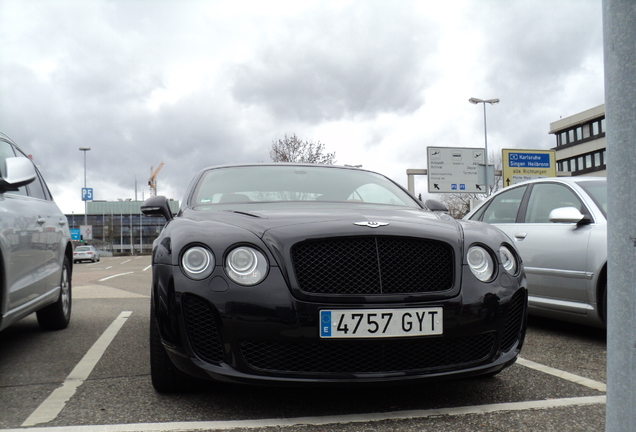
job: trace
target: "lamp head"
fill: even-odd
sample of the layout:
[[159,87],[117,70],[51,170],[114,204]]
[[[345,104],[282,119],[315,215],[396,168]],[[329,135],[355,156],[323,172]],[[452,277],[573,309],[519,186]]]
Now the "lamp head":
[[500,102],[500,101],[498,98],[485,100],[477,98],[470,98],[469,101],[470,103],[475,104],[481,103],[496,104]]

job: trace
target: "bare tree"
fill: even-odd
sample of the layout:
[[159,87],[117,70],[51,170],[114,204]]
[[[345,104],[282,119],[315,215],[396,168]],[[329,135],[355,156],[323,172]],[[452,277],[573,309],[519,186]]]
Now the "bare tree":
[[289,138],[286,134],[284,138],[273,141],[270,151],[270,156],[273,162],[287,162],[310,163],[333,165],[336,161],[335,156],[335,152],[327,153],[323,143],[308,140],[302,141],[294,134]]
[[[450,216],[456,219],[460,219],[470,211],[471,207],[471,201],[479,201],[484,199],[488,196],[486,194],[470,193],[457,193],[455,194],[443,194],[441,201],[448,207]],[[493,161],[494,169],[501,171],[502,166],[501,153],[489,152],[489,161]],[[495,192],[502,188],[502,176],[496,174],[494,184],[489,186],[490,194]]]

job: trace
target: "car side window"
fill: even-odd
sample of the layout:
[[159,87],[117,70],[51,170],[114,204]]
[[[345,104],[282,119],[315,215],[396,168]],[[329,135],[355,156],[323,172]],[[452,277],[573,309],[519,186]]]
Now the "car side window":
[[27,185],[28,192],[28,196],[44,200],[47,200],[47,195],[42,184],[42,180],[40,174],[38,173],[34,181]]
[[549,219],[549,215],[552,210],[563,207],[574,207],[584,214],[589,213],[581,201],[573,191],[565,185],[550,183],[539,183],[534,185],[529,198],[525,221],[527,223],[550,223]]
[[491,203],[484,211],[481,220],[487,223],[515,223],[521,202],[528,186],[523,186],[521,187],[517,187],[505,192],[501,193],[493,198]]

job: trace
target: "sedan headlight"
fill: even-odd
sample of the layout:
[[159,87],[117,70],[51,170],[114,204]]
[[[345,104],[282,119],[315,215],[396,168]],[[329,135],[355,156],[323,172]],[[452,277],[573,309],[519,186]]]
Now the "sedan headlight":
[[214,268],[215,262],[214,257],[209,250],[201,246],[192,246],[182,255],[181,262],[181,267],[186,275],[191,278],[197,280],[202,280],[211,274]]
[[245,246],[240,246],[230,251],[227,255],[225,265],[227,275],[236,283],[249,286],[257,284],[265,278],[268,270],[268,264],[264,255],[259,251],[253,248]]
[[467,258],[468,264],[473,274],[482,282],[488,282],[493,278],[495,269],[493,259],[490,253],[484,248],[480,246],[473,246],[468,249]]
[[517,259],[515,255],[509,248],[505,246],[500,246],[499,253],[502,265],[507,273],[513,276],[517,275],[518,265]]

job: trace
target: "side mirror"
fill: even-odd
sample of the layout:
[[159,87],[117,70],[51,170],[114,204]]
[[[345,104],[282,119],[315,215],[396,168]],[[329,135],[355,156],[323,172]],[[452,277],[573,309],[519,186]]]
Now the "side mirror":
[[553,223],[587,223],[591,222],[590,217],[582,214],[579,210],[574,207],[560,207],[552,210],[549,215],[549,221]]
[[151,217],[164,217],[167,221],[171,221],[173,219],[173,215],[170,209],[169,203],[168,199],[164,196],[156,196],[148,199],[143,202],[141,206],[141,210],[144,215]]
[[432,199],[428,199],[424,204],[428,209],[434,212],[445,212],[447,213],[449,211],[446,205],[439,201]]
[[32,161],[24,157],[11,157],[6,159],[5,160],[5,173],[4,177],[0,179],[0,192],[2,193],[8,191],[17,191],[19,187],[26,185],[34,181],[37,175]]

